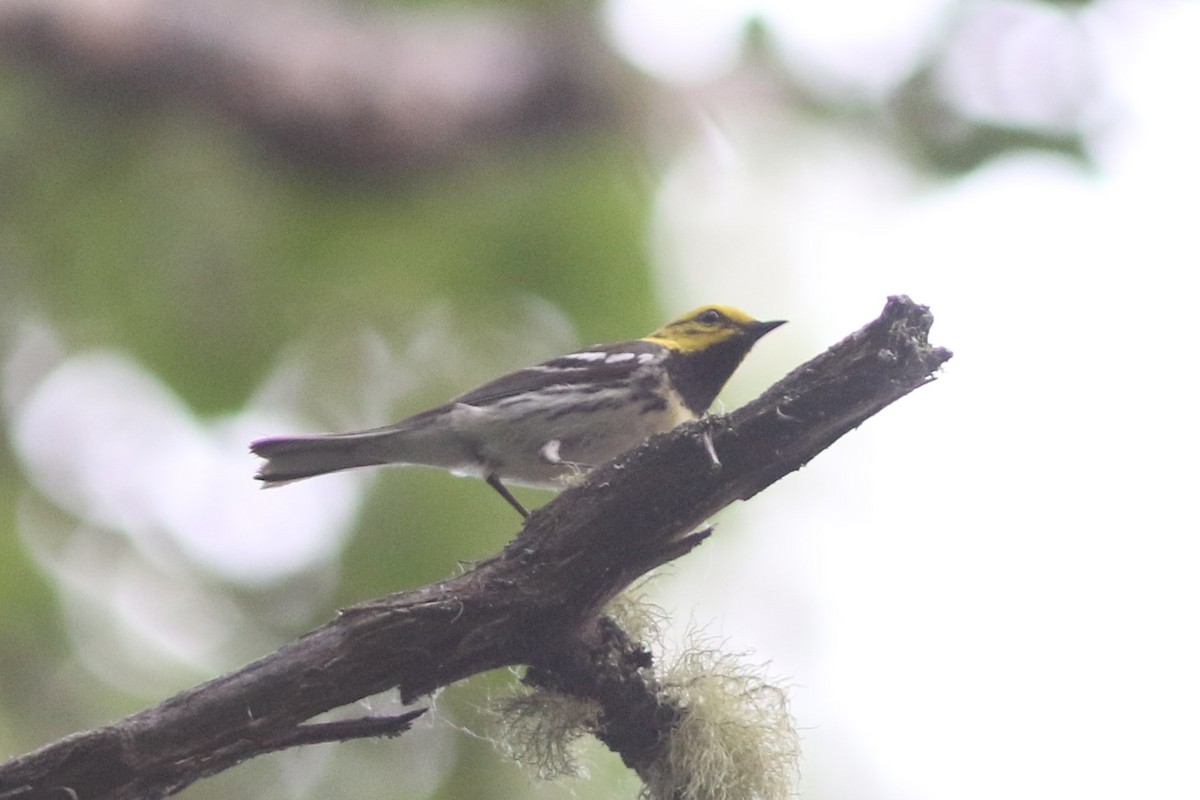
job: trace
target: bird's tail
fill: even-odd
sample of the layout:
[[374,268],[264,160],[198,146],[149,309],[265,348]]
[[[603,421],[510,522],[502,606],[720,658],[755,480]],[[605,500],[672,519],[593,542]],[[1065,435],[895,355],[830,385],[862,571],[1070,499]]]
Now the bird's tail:
[[379,452],[378,441],[382,434],[378,432],[346,433],[264,438],[250,444],[251,452],[265,459],[255,477],[267,487],[279,485],[301,479],[352,468],[385,464],[389,460]]

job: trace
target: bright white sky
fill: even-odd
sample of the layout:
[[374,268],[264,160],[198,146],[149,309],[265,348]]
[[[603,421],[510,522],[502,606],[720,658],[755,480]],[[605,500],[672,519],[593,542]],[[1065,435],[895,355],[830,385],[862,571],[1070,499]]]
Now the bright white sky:
[[[665,606],[696,609],[690,622],[715,625],[734,650],[747,648],[795,683],[794,712],[806,731],[806,791],[810,797],[930,798],[1199,798],[1200,708],[1200,525],[1197,520],[1196,355],[1185,327],[1195,316],[1200,252],[1196,228],[1200,115],[1191,99],[1200,70],[1200,6],[1179,3],[1111,4],[1098,10],[1124,20],[1120,36],[1107,41],[1105,67],[1124,121],[1093,145],[1101,169],[1091,172],[1057,157],[1015,154],[948,185],[923,185],[883,146],[729,99],[696,102],[707,134],[673,164],[661,191],[655,230],[665,294],[681,308],[715,299],[795,322],[763,341],[728,395],[744,400],[801,352],[830,343],[877,314],[887,293],[906,292],[936,314],[933,340],[956,351],[941,380],[887,410],[812,464],[726,520],[724,533],[679,569]],[[665,77],[709,75],[695,66],[684,70],[660,26],[651,38],[670,54],[661,67],[632,35],[625,41],[632,60]],[[819,21],[813,15],[880,9],[863,2],[794,5],[821,31],[853,31],[844,19]],[[614,34],[622,37],[640,3],[613,0]]]

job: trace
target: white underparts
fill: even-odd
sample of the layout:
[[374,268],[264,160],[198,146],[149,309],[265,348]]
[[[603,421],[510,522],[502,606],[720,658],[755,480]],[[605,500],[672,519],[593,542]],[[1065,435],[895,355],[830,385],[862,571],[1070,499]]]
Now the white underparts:
[[561,441],[557,439],[552,439],[547,442],[540,448],[539,453],[540,457],[549,464],[558,464],[563,462],[560,456]]

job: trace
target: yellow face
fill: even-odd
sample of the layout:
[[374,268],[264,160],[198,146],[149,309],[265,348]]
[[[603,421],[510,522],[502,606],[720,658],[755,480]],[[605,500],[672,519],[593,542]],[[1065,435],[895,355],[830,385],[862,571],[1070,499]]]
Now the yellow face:
[[682,352],[697,351],[738,335],[759,324],[755,319],[739,309],[722,305],[709,305],[694,310],[666,324],[643,339]]

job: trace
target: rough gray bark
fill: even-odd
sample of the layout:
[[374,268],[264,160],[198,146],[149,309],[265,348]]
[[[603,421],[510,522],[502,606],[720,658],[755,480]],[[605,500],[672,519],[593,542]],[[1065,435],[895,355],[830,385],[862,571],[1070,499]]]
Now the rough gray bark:
[[[158,798],[259,753],[308,742],[400,733],[410,718],[352,721],[332,729],[303,724],[315,715],[396,687],[406,703],[478,672],[510,665],[530,665],[532,682],[596,700],[604,712],[597,736],[643,776],[667,740],[677,712],[662,700],[645,668],[650,656],[600,613],[606,603],[644,573],[693,549],[711,532],[695,529],[726,504],[750,497],[796,469],[885,406],[930,381],[951,353],[927,342],[932,315],[906,297],[892,297],[880,317],[788,375],[754,401],[727,416],[712,417],[658,437],[592,474],[529,517],[521,531],[501,552],[455,578],[346,609],[335,620],[262,659],[103,728],[76,734],[0,766],[0,798]],[[709,437],[720,464],[714,464],[704,437]]]

